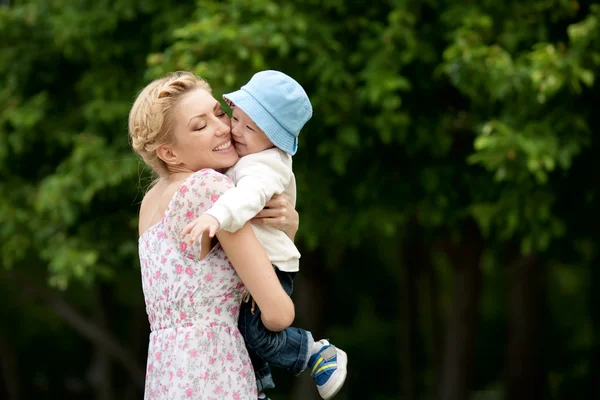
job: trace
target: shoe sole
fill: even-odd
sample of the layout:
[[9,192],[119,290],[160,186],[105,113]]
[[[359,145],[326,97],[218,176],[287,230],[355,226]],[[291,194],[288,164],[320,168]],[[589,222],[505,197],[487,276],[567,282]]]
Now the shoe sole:
[[347,354],[343,351],[338,349],[337,360],[337,369],[331,376],[327,383],[321,387],[318,388],[320,396],[325,400],[328,400],[332,398],[340,391],[344,384],[347,376]]

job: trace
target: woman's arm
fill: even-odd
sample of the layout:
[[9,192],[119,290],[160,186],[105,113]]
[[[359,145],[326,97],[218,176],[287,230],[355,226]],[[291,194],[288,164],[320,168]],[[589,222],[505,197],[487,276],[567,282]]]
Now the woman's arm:
[[261,318],[266,328],[276,332],[285,329],[291,325],[295,317],[293,302],[283,289],[264,249],[256,237],[249,223],[246,223],[241,229],[233,233],[225,231],[219,231],[216,235],[231,262],[242,281],[261,310]]
[[[250,225],[246,223],[242,228],[234,233],[220,231],[216,235],[239,276],[260,308],[264,325],[271,331],[280,331],[290,326],[294,319],[294,306],[290,298],[284,291],[279,281],[264,249],[256,237]],[[180,242],[181,233],[191,217],[202,215],[206,209],[210,208],[217,198],[229,189],[234,187],[233,182],[225,176],[213,170],[205,169],[196,172],[190,176],[180,185],[178,196],[174,196],[168,218],[168,222],[172,228],[168,233],[175,242]],[[203,255],[205,249],[210,248],[209,237],[206,243],[202,241]]]

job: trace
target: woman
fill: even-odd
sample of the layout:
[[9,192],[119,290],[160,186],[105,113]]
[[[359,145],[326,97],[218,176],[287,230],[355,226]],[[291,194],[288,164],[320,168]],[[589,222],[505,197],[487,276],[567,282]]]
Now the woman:
[[263,248],[248,225],[233,234],[223,231],[217,233],[218,244],[213,244],[208,236],[202,238],[201,243],[189,246],[179,238],[185,225],[208,209],[224,191],[234,186],[230,180],[216,171],[226,169],[237,162],[238,156],[231,142],[230,123],[207,83],[190,73],[178,72],[154,81],[144,88],[135,101],[129,116],[129,131],[133,148],[160,177],[142,201],[139,222],[139,245],[143,290],[151,329],[145,391],[145,399],[257,399],[257,393],[254,375],[245,345],[237,327],[239,306],[246,289],[262,311],[262,319],[268,330],[279,331],[287,328],[294,319],[293,303],[283,290]]

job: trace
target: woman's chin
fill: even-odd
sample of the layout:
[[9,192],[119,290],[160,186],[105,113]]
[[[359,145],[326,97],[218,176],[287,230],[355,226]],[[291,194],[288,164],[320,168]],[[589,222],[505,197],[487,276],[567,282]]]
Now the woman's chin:
[[236,151],[234,150],[230,152],[228,152],[225,154],[219,154],[219,163],[221,168],[228,168],[234,165],[238,161],[239,157]]

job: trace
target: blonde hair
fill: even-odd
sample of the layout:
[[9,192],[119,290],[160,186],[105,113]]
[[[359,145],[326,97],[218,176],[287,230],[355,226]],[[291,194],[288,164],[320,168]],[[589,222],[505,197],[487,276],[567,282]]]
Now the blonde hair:
[[161,145],[173,143],[174,110],[183,95],[195,89],[202,89],[212,94],[211,86],[204,80],[190,72],[181,71],[171,73],[148,84],[138,95],[129,114],[128,130],[132,148],[157,175],[163,176],[168,174],[167,165],[157,155],[156,149]]

